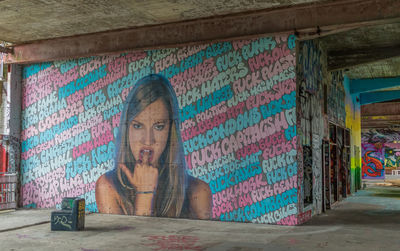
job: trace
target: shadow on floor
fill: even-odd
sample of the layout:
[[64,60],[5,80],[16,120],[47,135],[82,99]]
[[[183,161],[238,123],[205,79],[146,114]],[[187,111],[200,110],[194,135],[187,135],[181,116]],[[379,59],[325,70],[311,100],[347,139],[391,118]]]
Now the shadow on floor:
[[374,186],[363,190],[361,190],[340,202],[337,206],[327,212],[314,217],[308,222],[302,225],[304,226],[345,225],[371,226],[385,229],[400,221],[400,187],[386,187]]

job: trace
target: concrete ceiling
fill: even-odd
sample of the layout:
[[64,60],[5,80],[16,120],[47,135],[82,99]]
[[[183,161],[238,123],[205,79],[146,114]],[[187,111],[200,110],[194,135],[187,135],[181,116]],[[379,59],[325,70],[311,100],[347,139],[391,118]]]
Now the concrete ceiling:
[[[323,35],[322,42],[329,52],[328,62],[331,70],[343,69],[350,78],[364,78],[393,77],[400,76],[400,13],[398,1],[394,0],[286,0],[222,0],[218,1],[188,0],[73,0],[66,1],[51,0],[0,0],[0,41],[10,42],[16,45],[39,42],[44,40],[82,36],[86,34],[98,34],[118,30],[132,29],[139,27],[150,27],[165,24],[171,24],[193,20],[199,21],[199,27],[203,25],[202,21],[218,16],[219,17],[240,15],[247,22],[248,30],[240,31],[236,34],[250,35],[249,29],[259,21],[257,14],[247,15],[242,13],[256,13],[262,11],[296,7],[311,10],[313,6],[328,5],[332,8],[326,12],[333,15],[332,10],[339,11],[334,22],[338,26],[332,29],[340,30],[341,24],[345,27],[342,32],[336,32],[332,35]],[[260,25],[262,29],[256,32],[261,33],[269,27],[278,26],[277,22],[283,22],[287,27],[302,28],[302,20],[308,20],[318,28],[324,24],[323,19],[327,17],[322,8],[315,12],[286,12],[275,16],[277,20],[271,19],[265,24]],[[354,16],[371,15],[371,10],[383,14],[372,22],[358,22],[358,26],[345,26],[347,20]],[[208,31],[212,33],[223,32],[228,29],[240,30],[232,20],[230,29],[229,22],[220,30]],[[352,4],[357,7],[352,11],[346,8]],[[137,41],[146,37],[131,36]],[[207,40],[216,40],[217,36],[207,38]],[[69,44],[78,43],[74,40],[70,40]],[[104,41],[111,38],[99,37]],[[391,21],[383,20],[389,16]],[[347,13],[355,10],[359,13]],[[70,52],[70,47],[65,51]],[[291,27],[288,23],[294,23]],[[190,33],[199,32],[194,30]],[[286,17],[290,15],[295,17]],[[151,38],[155,40],[160,38]]]
[[[9,62],[25,63],[79,57],[96,54],[112,53],[135,49],[155,48],[188,44],[198,41],[215,41],[233,38],[244,38],[280,32],[297,32],[300,39],[320,38],[324,46],[328,51],[328,63],[330,70],[344,70],[351,79],[391,78],[400,77],[400,1],[396,0],[222,0],[113,0],[71,0],[67,1],[51,0],[0,0],[0,40],[12,43],[14,55]],[[400,117],[396,110],[400,103],[390,104],[390,110],[395,112],[382,117],[367,113],[372,108],[364,109],[363,125],[369,128],[400,125]],[[378,124],[381,117],[382,124]]]
[[395,77],[400,76],[400,21],[395,23],[367,26],[336,34],[322,38],[322,41],[328,51],[328,61],[331,69],[344,69],[348,77],[353,79],[370,78]]
[[346,75],[350,78],[354,79],[371,78],[394,77],[400,76],[400,57],[393,57],[386,59],[380,60],[370,63],[363,64],[348,68],[347,67]]
[[[289,8],[295,6],[309,6],[328,3],[346,12],[346,5],[363,1],[357,0],[276,0],[265,1],[259,0],[216,0],[212,1],[196,0],[73,0],[66,1],[52,0],[0,0],[0,41],[10,42],[17,45],[42,40],[119,30],[130,29],[136,27],[146,27],[170,23],[211,18],[217,16],[230,16],[248,12],[254,12],[269,9]],[[400,76],[400,22],[390,23],[384,22],[379,26],[379,21],[357,28],[349,29],[335,35],[325,36],[322,40],[326,47],[330,51],[329,58],[331,69],[346,69],[348,75],[352,78],[367,78]],[[395,1],[373,1],[369,0],[371,7],[388,16],[383,10],[391,6],[380,6]],[[318,13],[310,13],[314,23],[318,26]],[[369,7],[360,5],[358,16]],[[337,24],[341,24],[346,17],[337,16]],[[282,18],[282,22],[296,22],[294,18],[290,19]],[[400,14],[398,10],[393,17],[400,19]],[[399,48],[395,53],[390,53],[395,47]],[[307,16],[295,18],[301,19],[311,18]],[[272,26],[277,24],[270,22]],[[387,53],[382,53],[383,49]]]
[[105,0],[71,0],[67,1],[51,0],[0,0],[0,40],[16,43],[23,43],[31,41],[70,36],[121,29],[190,20],[264,9],[276,7],[281,7],[307,3],[326,2],[326,0],[272,0],[268,1],[256,0],[216,0],[210,1],[198,0],[117,0],[113,1]]
[[[400,26],[400,22],[393,22],[395,23],[370,25],[354,29],[349,31],[328,36],[321,39],[324,46],[328,51],[328,64],[332,70],[339,69],[344,70],[345,74],[351,79],[358,79],[362,80],[375,79],[392,79],[398,82],[398,86],[392,86],[388,88],[379,88],[361,94],[361,103],[365,96],[371,96],[376,98],[381,95],[394,100],[370,104],[362,105],[361,110],[361,125],[363,129],[374,130],[381,130],[391,128],[400,129]],[[375,87],[381,86],[380,82],[376,81]]]

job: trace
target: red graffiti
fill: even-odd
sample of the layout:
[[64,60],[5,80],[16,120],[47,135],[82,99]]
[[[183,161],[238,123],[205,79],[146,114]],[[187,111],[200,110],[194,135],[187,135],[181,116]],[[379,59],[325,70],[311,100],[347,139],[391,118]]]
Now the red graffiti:
[[200,240],[196,237],[192,236],[173,235],[170,235],[166,236],[147,236],[148,240],[152,242],[151,243],[147,243],[143,245],[153,247],[153,250],[203,250],[202,246],[197,246],[196,243]]
[[302,213],[299,213],[298,218],[297,224],[301,225],[302,224],[311,219],[312,215],[312,211],[310,210],[307,211]]
[[374,157],[373,157],[369,155],[373,152],[371,151],[367,151],[362,159],[362,168],[363,176],[377,177],[382,176],[383,170],[384,170],[382,162],[378,159]]

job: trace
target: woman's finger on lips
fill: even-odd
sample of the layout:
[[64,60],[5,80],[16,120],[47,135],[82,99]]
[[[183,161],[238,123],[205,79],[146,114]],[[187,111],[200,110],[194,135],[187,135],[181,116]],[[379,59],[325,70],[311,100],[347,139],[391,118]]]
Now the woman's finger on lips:
[[132,176],[132,172],[123,164],[119,164],[119,168],[122,170],[125,175],[129,177]]
[[128,179],[128,180],[132,185],[134,182],[134,175],[125,165],[121,164],[120,163],[119,167]]

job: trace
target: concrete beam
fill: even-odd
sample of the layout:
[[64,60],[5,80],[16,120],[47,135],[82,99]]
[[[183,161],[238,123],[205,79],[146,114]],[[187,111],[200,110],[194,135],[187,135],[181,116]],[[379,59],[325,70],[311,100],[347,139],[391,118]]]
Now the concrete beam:
[[[361,118],[361,124],[362,128],[366,129],[367,128],[382,128],[399,127],[400,125],[400,115],[396,114],[392,114],[394,115],[382,115],[378,116],[374,115],[363,115]],[[387,107],[390,111],[390,107],[393,105],[389,103],[385,103],[383,104],[389,107]]]
[[367,122],[378,122],[380,121],[385,122],[396,121],[400,121],[400,115],[384,115],[382,116],[362,116],[361,119],[362,121]]
[[12,53],[13,51],[11,48],[0,46],[0,53]]
[[361,122],[361,125],[362,129],[381,129],[396,128],[400,128],[400,123],[386,123],[380,122],[372,124],[370,123]]
[[351,49],[340,51],[328,51],[328,71],[332,71],[337,70],[344,69],[377,61],[400,56],[400,44],[397,45],[384,47],[373,47],[358,49]]
[[400,1],[394,0],[339,0],[308,4],[296,5],[289,7],[284,7],[217,17],[142,27],[116,31],[53,39],[15,46],[13,55],[8,54],[7,63],[26,63],[57,60],[81,57],[92,55],[101,55],[136,50],[153,49],[178,46],[243,38],[243,39],[266,35],[281,33],[295,33],[301,39],[306,39],[310,36],[320,36],[362,26],[385,22],[389,23],[400,18]]
[[396,77],[394,78],[384,78],[362,79],[351,79],[350,82],[350,94],[353,94],[367,92],[380,90],[393,87],[397,87],[400,86],[400,77]]
[[400,102],[390,102],[386,103],[378,103],[365,105],[361,106],[361,112],[362,116],[378,116],[383,117],[381,116],[399,115],[400,113]]
[[388,101],[400,99],[400,90],[395,90],[397,91],[385,91],[371,92],[361,93],[360,96],[360,103],[361,105],[370,104]]

